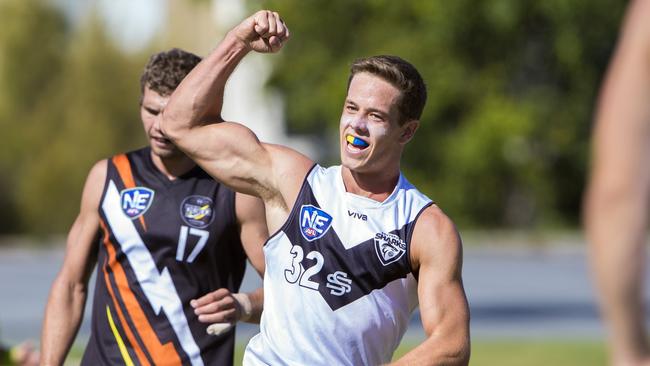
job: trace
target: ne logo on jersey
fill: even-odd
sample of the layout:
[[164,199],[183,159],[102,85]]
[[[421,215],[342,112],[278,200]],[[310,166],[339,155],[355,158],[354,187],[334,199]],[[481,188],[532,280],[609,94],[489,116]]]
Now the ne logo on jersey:
[[398,235],[387,233],[376,233],[374,240],[376,252],[382,264],[385,266],[394,262],[400,259],[406,251],[406,244]]
[[214,216],[213,213],[213,201],[208,197],[197,195],[193,195],[185,198],[181,204],[181,217],[190,226],[198,228],[204,228],[210,224]]
[[129,218],[134,219],[143,215],[150,207],[153,201],[154,191],[145,187],[135,187],[122,190],[120,193],[121,206],[123,211]]
[[312,205],[304,205],[301,207],[300,220],[301,232],[303,237],[308,241],[312,241],[321,238],[331,226],[332,218],[328,213]]

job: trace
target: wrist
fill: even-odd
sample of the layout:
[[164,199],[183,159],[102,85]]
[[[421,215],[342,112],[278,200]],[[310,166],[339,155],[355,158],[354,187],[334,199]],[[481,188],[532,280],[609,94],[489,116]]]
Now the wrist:
[[239,52],[247,53],[253,50],[251,46],[249,41],[248,41],[236,32],[236,29],[233,29],[227,32],[223,43],[229,44],[229,47]]
[[253,314],[253,309],[251,300],[248,294],[244,293],[233,293],[232,296],[237,302],[239,310],[240,315],[239,316],[239,321],[243,321],[245,322],[251,319]]

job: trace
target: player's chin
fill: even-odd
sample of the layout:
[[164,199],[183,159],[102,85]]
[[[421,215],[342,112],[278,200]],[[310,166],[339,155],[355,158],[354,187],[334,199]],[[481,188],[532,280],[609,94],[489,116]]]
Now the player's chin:
[[169,146],[158,146],[154,144],[150,147],[152,148],[152,152],[157,156],[161,158],[169,158],[176,157],[182,155],[182,152],[175,147],[175,146],[170,144]]
[[352,171],[359,172],[364,172],[366,167],[365,160],[366,159],[362,160],[357,158],[353,158],[348,156],[343,155],[341,159],[342,166]]

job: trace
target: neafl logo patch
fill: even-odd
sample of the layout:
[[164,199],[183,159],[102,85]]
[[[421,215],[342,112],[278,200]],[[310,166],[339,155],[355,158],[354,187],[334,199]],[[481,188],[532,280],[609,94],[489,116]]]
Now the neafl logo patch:
[[142,187],[135,187],[133,188],[125,189],[120,192],[121,207],[123,211],[129,218],[134,219],[143,215],[150,207],[153,201],[154,191],[148,188]]
[[301,209],[300,218],[300,223],[302,236],[308,241],[313,241],[322,237],[331,226],[332,218],[328,213],[312,205],[303,205]]
[[394,234],[384,233],[376,233],[374,240],[376,252],[382,264],[385,266],[397,261],[403,256],[406,251],[406,243],[398,236]]

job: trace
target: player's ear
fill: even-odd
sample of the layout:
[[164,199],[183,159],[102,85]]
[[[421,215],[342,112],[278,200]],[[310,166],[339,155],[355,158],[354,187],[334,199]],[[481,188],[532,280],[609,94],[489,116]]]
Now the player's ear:
[[400,136],[399,141],[401,144],[405,144],[409,142],[411,140],[419,126],[419,120],[409,120],[402,125],[401,130],[402,130]]

